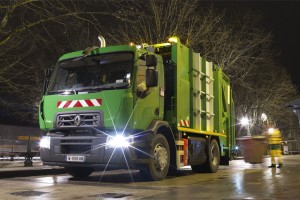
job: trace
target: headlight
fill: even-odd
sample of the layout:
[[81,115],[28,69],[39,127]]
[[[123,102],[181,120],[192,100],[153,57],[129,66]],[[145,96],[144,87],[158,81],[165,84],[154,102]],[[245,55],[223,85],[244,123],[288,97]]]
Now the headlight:
[[40,140],[40,146],[41,148],[45,148],[50,149],[50,137],[46,136],[44,137]]
[[118,134],[114,136],[108,136],[106,142],[106,148],[125,148],[129,146],[130,146],[131,142],[132,139],[121,134]]

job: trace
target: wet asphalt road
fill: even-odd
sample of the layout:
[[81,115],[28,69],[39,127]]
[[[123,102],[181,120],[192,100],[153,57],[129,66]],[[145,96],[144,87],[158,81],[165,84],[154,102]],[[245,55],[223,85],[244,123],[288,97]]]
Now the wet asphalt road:
[[186,169],[176,176],[168,177],[165,180],[157,182],[148,182],[144,180],[137,171],[119,170],[104,172],[94,172],[90,177],[82,179],[75,179],[66,174],[42,175],[38,174],[22,177],[1,178],[0,181],[1,188],[0,193],[0,199],[41,199],[45,200],[60,199],[110,199],[108,200],[117,199],[168,199],[172,200],[181,199],[266,199],[300,199],[300,155],[283,156],[284,163],[284,167],[280,169],[266,167],[270,164],[270,158],[265,158],[264,163],[258,164],[249,164],[244,162],[244,160],[235,160],[230,162],[230,166],[221,166],[218,172],[213,174],[196,174]]

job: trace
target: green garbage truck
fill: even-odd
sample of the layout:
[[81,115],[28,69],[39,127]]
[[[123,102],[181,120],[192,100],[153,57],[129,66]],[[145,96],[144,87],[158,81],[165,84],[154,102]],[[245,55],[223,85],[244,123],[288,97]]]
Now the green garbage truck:
[[86,177],[96,170],[119,169],[137,169],[147,179],[155,181],[164,179],[167,175],[175,172],[185,166],[190,166],[194,172],[216,172],[220,165],[228,165],[235,140],[234,117],[234,107],[229,79],[219,67],[208,61],[190,48],[183,45],[178,37],[172,37],[165,43],[149,45],[133,45],[107,46],[104,37],[98,36],[101,45],[74,52],[68,53],[60,57],[54,69],[46,72],[45,91],[39,109],[39,124],[44,133],[40,143],[40,155],[44,165],[57,166],[63,166],[69,174],[75,177]]

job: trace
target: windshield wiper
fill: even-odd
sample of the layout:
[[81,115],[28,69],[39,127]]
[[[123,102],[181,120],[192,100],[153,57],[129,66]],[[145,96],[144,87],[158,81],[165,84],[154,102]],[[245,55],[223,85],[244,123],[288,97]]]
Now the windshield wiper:
[[100,86],[89,88],[84,88],[78,91],[85,91],[83,90],[92,91],[99,91],[103,90],[116,89],[120,89],[127,88],[128,86],[128,84],[124,85],[109,84],[107,85]]
[[82,55],[76,58],[72,59],[72,61],[78,61],[82,60],[88,56],[91,52],[92,51],[100,47],[94,46],[92,47],[88,47],[83,51]]
[[77,94],[77,91],[75,90],[58,90],[56,91],[51,91],[47,92],[48,95],[55,94],[61,94],[66,95],[73,94]]
[[69,95],[74,94],[78,94],[80,92],[98,92],[103,90],[118,89],[124,89],[129,87],[129,84],[127,83],[109,83],[111,84],[107,84],[99,86],[87,87],[79,88],[68,90],[62,90],[50,91],[46,93],[49,95],[56,94]]

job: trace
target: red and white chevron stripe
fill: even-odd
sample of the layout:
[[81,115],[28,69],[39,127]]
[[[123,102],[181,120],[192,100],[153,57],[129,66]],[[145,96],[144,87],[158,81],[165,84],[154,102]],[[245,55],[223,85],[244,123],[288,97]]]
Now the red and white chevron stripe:
[[83,107],[88,107],[101,106],[102,104],[102,99],[89,99],[85,100],[75,100],[65,101],[61,101],[57,102],[57,108],[66,108]]
[[190,127],[190,124],[189,120],[180,120],[180,126],[185,127]]

